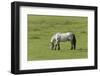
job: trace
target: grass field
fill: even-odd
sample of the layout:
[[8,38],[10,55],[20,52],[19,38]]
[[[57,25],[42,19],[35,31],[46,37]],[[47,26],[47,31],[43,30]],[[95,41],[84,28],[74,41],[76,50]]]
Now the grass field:
[[[85,17],[65,16],[44,16],[28,15],[28,61],[37,60],[46,60],[63,59],[74,59],[87,58],[88,56],[88,51],[87,47],[88,49],[87,43],[88,45],[87,41],[88,43],[87,39],[88,35],[87,28],[88,30],[87,25],[88,21],[87,19],[89,18]],[[65,42],[61,43],[61,50],[59,51],[51,50],[49,47],[50,40],[52,35],[58,32],[73,32],[76,36],[77,41],[77,45],[76,50],[70,50],[70,42]]]

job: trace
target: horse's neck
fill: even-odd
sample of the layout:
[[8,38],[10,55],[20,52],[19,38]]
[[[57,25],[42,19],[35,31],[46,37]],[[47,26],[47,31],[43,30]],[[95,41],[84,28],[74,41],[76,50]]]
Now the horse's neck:
[[56,33],[56,34],[52,36],[51,41],[51,42],[55,42],[60,36],[60,33]]
[[51,43],[53,43],[55,38],[56,37],[52,36],[51,41]]

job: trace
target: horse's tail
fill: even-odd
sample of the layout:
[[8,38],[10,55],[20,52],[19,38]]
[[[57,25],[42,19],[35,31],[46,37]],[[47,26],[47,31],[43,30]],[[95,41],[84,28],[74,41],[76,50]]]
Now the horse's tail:
[[74,33],[73,35],[73,39],[74,49],[76,49],[76,38]]

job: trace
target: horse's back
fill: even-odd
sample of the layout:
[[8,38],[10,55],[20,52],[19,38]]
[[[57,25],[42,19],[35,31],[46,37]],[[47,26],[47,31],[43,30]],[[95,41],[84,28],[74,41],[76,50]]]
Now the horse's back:
[[62,33],[61,36],[61,41],[67,41],[72,39],[73,32],[72,34],[72,32],[68,32],[66,33]]
[[57,33],[52,36],[51,41],[52,43],[53,41],[54,40],[60,40],[62,42],[72,40],[73,36],[73,33],[72,32],[68,32],[66,33]]

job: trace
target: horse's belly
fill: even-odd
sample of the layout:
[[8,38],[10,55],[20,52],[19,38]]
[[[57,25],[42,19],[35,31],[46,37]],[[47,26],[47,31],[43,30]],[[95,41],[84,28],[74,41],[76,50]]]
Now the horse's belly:
[[67,41],[67,38],[63,37],[62,36],[60,41],[63,42]]

